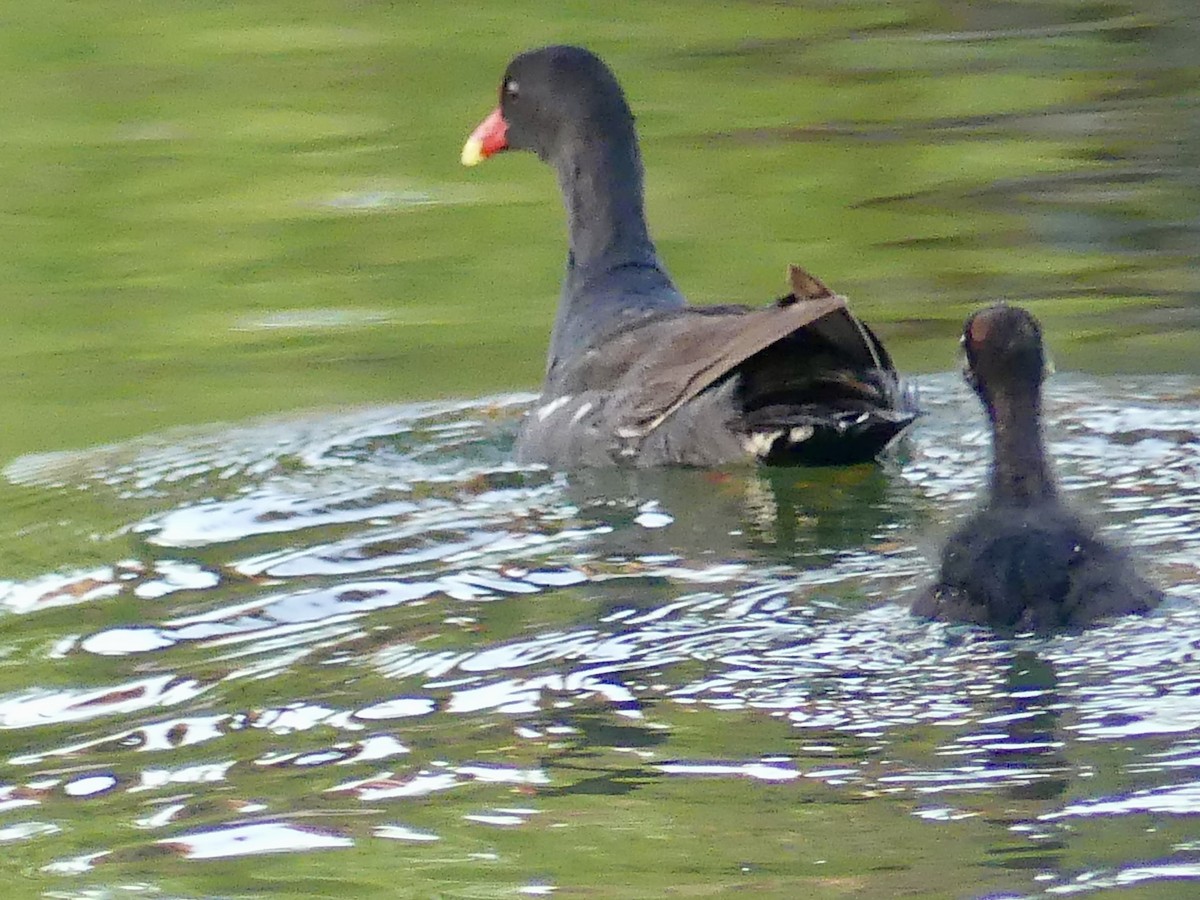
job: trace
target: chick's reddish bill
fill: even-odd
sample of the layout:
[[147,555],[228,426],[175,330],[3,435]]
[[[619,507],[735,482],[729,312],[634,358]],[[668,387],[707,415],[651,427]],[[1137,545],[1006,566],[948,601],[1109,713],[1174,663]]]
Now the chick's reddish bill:
[[472,166],[493,155],[507,148],[507,125],[498,106],[475,128],[464,145],[461,156],[462,165]]

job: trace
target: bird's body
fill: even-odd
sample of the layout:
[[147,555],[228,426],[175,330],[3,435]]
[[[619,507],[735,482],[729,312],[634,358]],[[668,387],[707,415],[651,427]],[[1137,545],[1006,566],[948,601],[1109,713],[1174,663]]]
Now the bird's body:
[[773,463],[840,463],[869,461],[912,418],[911,410],[888,408],[897,385],[885,352],[873,335],[846,311],[845,301],[800,270],[793,269],[794,292],[772,307],[688,307],[639,315],[548,373],[540,401],[524,424],[518,444],[518,458],[560,465],[601,465],[617,463],[711,466],[755,459]]
[[707,466],[756,460],[777,463],[855,463],[873,459],[916,415],[880,342],[847,310],[845,301],[802,272],[802,287],[773,307],[690,307],[660,261],[644,218],[642,163],[631,112],[612,72],[592,53],[576,47],[549,47],[522,54],[511,62],[502,82],[500,107],[478,127],[462,153],[467,164],[509,147],[534,151],[556,171],[567,214],[569,246],[565,280],[552,335],[541,398],[518,436],[518,458],[562,468],[615,464]]
[[919,600],[913,611],[926,617],[994,626],[1019,631],[1046,631],[1081,628],[1105,618],[1148,611],[1161,600],[1160,592],[1137,574],[1131,558],[1098,538],[1080,518],[1060,505],[1041,504],[1024,509],[988,508],[973,515],[945,545],[938,585]]
[[937,582],[920,595],[912,607],[916,614],[930,618],[978,624],[1019,631],[1046,631],[1080,628],[1109,617],[1150,611],[1161,599],[1161,593],[1139,574],[1128,553],[1097,537],[1092,529],[1060,500],[1046,456],[1040,424],[1041,384],[1045,367],[1039,326],[1030,314],[1022,309],[1000,305],[976,313],[966,324],[963,341],[968,360],[967,376],[987,410],[993,436],[993,457],[987,501],[946,541]]

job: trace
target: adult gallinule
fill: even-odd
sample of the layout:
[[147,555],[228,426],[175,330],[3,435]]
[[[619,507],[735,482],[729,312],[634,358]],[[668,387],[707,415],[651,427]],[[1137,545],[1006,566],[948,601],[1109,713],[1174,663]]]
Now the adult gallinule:
[[913,612],[930,618],[984,624],[1004,629],[1044,631],[1077,628],[1107,617],[1147,612],[1162,599],[1162,593],[1138,575],[1128,555],[1103,541],[1059,500],[1040,431],[1040,395],[1045,366],[1040,328],[1034,316],[1022,309],[999,304],[976,313],[966,321],[963,338],[967,359],[966,378],[984,404],[993,432],[993,458],[987,503],[952,536],[944,547],[938,582],[914,602]]
[[525,421],[517,442],[517,458],[564,468],[593,465],[713,465],[755,459],[769,463],[849,464],[872,460],[915,416],[914,405],[901,387],[886,351],[867,327],[849,313],[844,299],[801,270],[792,270],[793,292],[770,308],[689,307],[658,258],[643,212],[643,171],[633,117],[614,75],[598,57],[583,48],[554,46],[523,53],[510,62],[501,84],[499,106],[473,132],[461,152],[468,166],[505,149],[531,150],[555,169],[567,211],[569,240],[566,275],[552,336],[542,397]]

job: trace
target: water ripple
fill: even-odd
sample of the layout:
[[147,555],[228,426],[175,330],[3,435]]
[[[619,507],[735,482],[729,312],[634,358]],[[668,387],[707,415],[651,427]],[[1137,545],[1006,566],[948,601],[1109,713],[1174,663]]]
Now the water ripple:
[[[52,491],[89,491],[127,518],[96,545],[112,558],[0,583],[0,612],[26,624],[7,654],[29,673],[25,688],[0,696],[10,781],[0,786],[0,840],[56,848],[41,869],[68,879],[154,851],[190,860],[346,849],[374,839],[451,846],[467,831],[537,831],[552,818],[538,798],[635,792],[651,784],[755,784],[760,790],[824,791],[871,804],[897,804],[925,828],[994,822],[1049,873],[1036,889],[1058,894],[1187,875],[1190,850],[1159,865],[1070,873],[1045,855],[1071,839],[1070,823],[1196,814],[1197,784],[1172,779],[1200,768],[1200,406],[1190,381],[1053,379],[1047,422],[1064,489],[1081,508],[1102,510],[1107,530],[1148,555],[1150,573],[1169,587],[1171,600],[1151,618],[1117,621],[1083,635],[1001,641],[981,631],[920,622],[906,614],[907,597],[931,576],[937,537],[973,508],[989,449],[975,401],[954,376],[922,384],[927,417],[884,467],[830,471],[592,472],[566,477],[512,465],[507,456],[523,398],[365,410],[18,460],[7,477]],[[114,809],[136,796],[133,831],[155,834],[152,847],[82,847],[62,841],[61,804]]]

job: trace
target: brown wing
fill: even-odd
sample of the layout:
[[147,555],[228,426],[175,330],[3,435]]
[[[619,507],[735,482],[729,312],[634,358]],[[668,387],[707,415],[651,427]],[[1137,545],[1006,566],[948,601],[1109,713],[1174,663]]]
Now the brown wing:
[[[848,304],[844,303],[841,315],[828,315],[812,324],[812,330],[845,353],[852,361],[864,367],[891,370],[893,365],[887,351],[868,326],[850,312]],[[836,296],[823,282],[800,267],[793,265],[789,267],[789,278],[792,288],[792,294],[779,300],[779,305]]]
[[[867,368],[890,368],[890,361],[872,334],[849,311],[846,298],[831,291],[818,279],[796,265],[789,268],[792,293],[771,307],[754,310],[735,310],[670,317],[644,326],[653,334],[631,334],[643,353],[622,379],[635,398],[622,431],[622,437],[645,436],[680,408],[754,355],[802,329],[811,328],[847,357],[847,362]],[[609,360],[615,364],[624,355],[618,351]],[[644,351],[648,342],[654,345],[648,353]]]
[[[789,271],[792,293],[768,307],[755,309],[737,306],[691,307],[650,318],[615,334],[591,349],[562,375],[551,393],[561,396],[600,391],[618,400],[619,408],[610,409],[620,438],[641,438],[653,431],[679,409],[750,359],[798,332],[812,332],[815,345],[828,347],[837,359],[837,366],[812,380],[843,383],[843,390],[852,389],[858,380],[857,372],[891,368],[890,360],[870,331],[849,312],[846,298],[835,293],[803,269],[793,266]],[[777,360],[763,360],[767,380],[773,379],[772,366],[781,367],[781,376],[795,368],[794,350],[785,349]],[[864,383],[861,394],[874,398],[878,389]]]

